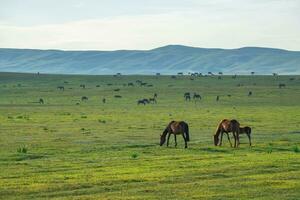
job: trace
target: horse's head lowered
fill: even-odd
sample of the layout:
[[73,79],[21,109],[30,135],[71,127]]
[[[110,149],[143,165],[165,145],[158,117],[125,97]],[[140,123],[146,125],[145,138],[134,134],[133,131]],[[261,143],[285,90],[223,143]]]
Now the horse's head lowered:
[[161,146],[165,143],[166,139],[166,135],[165,134],[161,134],[160,137],[160,146]]
[[214,137],[214,145],[217,146],[219,142],[219,138],[217,134],[215,134]]

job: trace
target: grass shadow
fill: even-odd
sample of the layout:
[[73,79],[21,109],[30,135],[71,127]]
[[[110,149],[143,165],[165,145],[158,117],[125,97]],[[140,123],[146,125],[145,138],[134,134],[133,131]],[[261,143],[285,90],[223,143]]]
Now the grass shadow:
[[215,148],[208,147],[204,148],[200,148],[201,151],[203,151],[211,153],[219,152],[220,153],[231,153],[232,151],[232,149],[227,149]]

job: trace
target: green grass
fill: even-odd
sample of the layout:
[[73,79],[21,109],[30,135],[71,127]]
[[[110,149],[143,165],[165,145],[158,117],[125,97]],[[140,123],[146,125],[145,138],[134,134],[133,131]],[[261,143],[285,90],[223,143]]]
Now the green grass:
[[[293,76],[295,80],[289,80],[291,76],[272,77],[268,76],[238,76],[237,80],[225,75],[221,81],[214,77],[198,77],[193,80],[186,76],[179,77],[175,80],[167,76],[79,76],[0,73],[0,199],[43,199],[47,198],[62,199],[300,199],[300,76]],[[249,147],[247,136],[241,135],[241,147],[237,149],[230,148],[227,139],[224,138],[222,147],[214,147],[212,136],[219,121],[225,118],[235,118],[244,126],[252,126],[253,147]],[[178,145],[175,149],[173,137],[168,148],[159,146],[159,136],[170,120],[183,120],[189,123],[191,138],[188,149],[184,149],[183,139],[178,136]],[[188,91],[200,93],[204,99],[196,103],[184,101],[183,94]],[[137,105],[137,99],[152,97],[155,91],[158,95],[158,103],[150,105]],[[153,87],[123,86],[129,82],[134,82],[138,79],[153,85]],[[278,83],[284,83],[288,86],[282,90],[278,88]],[[40,98],[44,99],[45,105],[35,104]],[[59,91],[55,87],[65,85],[65,91]],[[87,96],[89,100],[81,103],[81,96]],[[79,84],[86,84],[86,89],[79,88]],[[250,90],[254,94],[250,97],[246,96]],[[107,101],[106,105],[101,102],[104,96]],[[217,95],[220,95],[220,102],[215,101]],[[121,99],[113,97],[121,94]],[[113,91],[119,87],[121,91]],[[243,87],[236,87],[241,83]]]

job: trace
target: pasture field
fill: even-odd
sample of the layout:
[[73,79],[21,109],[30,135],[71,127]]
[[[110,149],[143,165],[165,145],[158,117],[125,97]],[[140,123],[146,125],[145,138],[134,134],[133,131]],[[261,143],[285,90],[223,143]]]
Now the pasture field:
[[[196,77],[192,81],[189,76],[177,76],[176,80],[168,76],[118,76],[48,75],[5,73],[0,74],[0,199],[178,199],[300,199],[300,76],[237,76],[236,80],[229,76],[222,76],[221,80],[216,77]],[[247,136],[241,135],[241,146],[236,149],[230,147],[225,136],[222,147],[214,147],[212,137],[219,121],[225,118],[236,119],[243,125],[252,126],[253,147],[249,147]],[[170,120],[183,120],[189,123],[191,140],[188,149],[184,149],[183,139],[178,136],[178,147],[174,147],[173,136],[169,147],[159,145],[159,136]],[[154,93],[158,93],[157,104],[137,105],[137,99],[152,97]],[[202,95],[202,100],[186,102],[183,97],[184,92],[196,92]],[[153,87],[137,86],[136,79],[153,85]],[[285,88],[278,89],[278,83],[286,84]],[[58,90],[56,86],[65,86],[65,91]],[[81,96],[89,97],[87,101],[81,102]],[[36,103],[41,97],[44,101],[43,105]],[[135,86],[122,86],[132,81]],[[220,101],[216,101],[216,95],[220,95]],[[253,95],[248,97],[248,91],[252,91]],[[78,86],[85,83],[85,89]],[[104,96],[107,102],[101,103]],[[114,98],[118,94],[123,98]]]

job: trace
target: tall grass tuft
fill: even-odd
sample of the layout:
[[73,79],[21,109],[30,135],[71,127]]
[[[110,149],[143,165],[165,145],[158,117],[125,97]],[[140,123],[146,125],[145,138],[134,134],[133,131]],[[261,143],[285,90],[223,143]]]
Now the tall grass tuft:
[[299,147],[297,145],[292,148],[295,153],[299,153],[300,151]]
[[27,153],[28,150],[27,147],[23,146],[24,147],[19,147],[17,150],[18,153]]
[[132,159],[134,159],[138,158],[138,154],[137,153],[133,153],[131,156]]
[[273,144],[271,143],[269,143],[269,146],[267,148],[267,153],[271,154],[273,151]]

